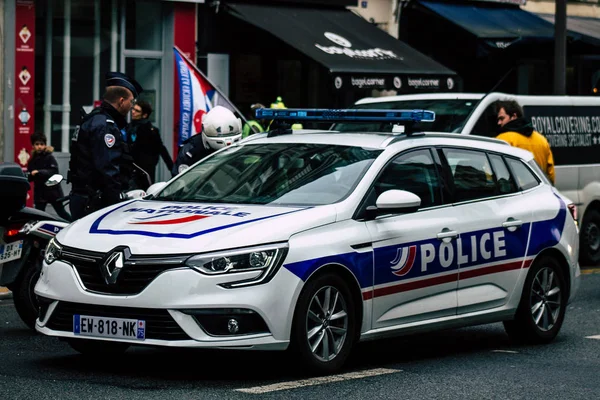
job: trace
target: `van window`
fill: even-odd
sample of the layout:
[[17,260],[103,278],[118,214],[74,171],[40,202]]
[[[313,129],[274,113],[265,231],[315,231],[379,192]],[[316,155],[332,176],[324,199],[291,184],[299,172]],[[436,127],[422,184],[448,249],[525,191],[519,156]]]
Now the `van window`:
[[497,115],[495,111],[495,106],[492,102],[492,104],[488,106],[478,119],[471,132],[471,134],[476,135],[488,137],[496,137],[498,133],[497,130]]
[[[477,102],[477,99],[421,99],[419,100],[404,100],[363,104],[353,106],[354,109],[421,109],[434,111],[436,115],[434,122],[421,122],[414,125],[414,130],[421,131],[458,132],[464,124],[466,119]],[[392,125],[389,123],[369,123],[337,123],[332,126],[331,130],[346,132],[392,132]]]

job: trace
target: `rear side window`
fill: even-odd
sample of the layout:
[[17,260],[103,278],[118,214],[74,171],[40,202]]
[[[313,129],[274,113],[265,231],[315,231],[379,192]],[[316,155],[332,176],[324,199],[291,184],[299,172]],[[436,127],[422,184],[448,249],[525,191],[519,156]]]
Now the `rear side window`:
[[489,156],[497,181],[499,194],[507,194],[514,193],[518,191],[517,186],[508,169],[502,157],[498,155],[490,154]]
[[496,195],[496,186],[493,171],[485,152],[457,149],[444,149],[443,151],[452,173],[454,185],[454,198],[456,202],[480,199]]
[[522,190],[527,190],[536,186],[538,186],[539,182],[538,178],[535,175],[522,161],[517,159],[507,158],[507,162],[512,171],[517,183],[518,187]]

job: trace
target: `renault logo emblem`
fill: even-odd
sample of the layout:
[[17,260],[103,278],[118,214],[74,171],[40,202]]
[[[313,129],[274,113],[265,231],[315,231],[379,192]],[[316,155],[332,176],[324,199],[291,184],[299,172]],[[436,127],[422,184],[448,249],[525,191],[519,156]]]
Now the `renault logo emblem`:
[[116,248],[110,252],[108,254],[101,267],[101,272],[103,276],[106,283],[110,285],[116,284],[117,279],[124,265],[126,260],[132,255],[128,247],[119,247],[121,248]]

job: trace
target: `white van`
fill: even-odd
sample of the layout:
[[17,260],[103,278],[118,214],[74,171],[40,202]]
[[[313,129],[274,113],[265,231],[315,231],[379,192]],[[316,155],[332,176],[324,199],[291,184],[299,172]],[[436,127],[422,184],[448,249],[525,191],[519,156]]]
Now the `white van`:
[[[421,122],[415,125],[414,129],[424,131],[452,132],[464,134],[472,134],[492,137],[496,136],[497,121],[493,102],[510,98],[517,100],[524,110],[525,116],[531,120],[535,130],[545,135],[551,146],[554,155],[556,180],[555,184],[556,188],[578,205],[578,221],[580,225],[580,261],[584,266],[600,264],[600,97],[574,96],[543,96],[515,95],[493,92],[488,94],[474,93],[448,93],[422,94],[364,98],[355,103],[354,108],[369,109],[425,109],[435,111],[436,117],[435,122]],[[340,124],[333,125],[332,130],[349,131],[357,129],[379,131],[384,127],[374,123],[356,124]]]

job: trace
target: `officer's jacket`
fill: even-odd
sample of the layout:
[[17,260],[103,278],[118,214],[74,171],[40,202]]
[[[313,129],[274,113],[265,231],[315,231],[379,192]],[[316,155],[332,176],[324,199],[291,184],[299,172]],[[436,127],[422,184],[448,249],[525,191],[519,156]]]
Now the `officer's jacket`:
[[212,153],[214,150],[206,148],[203,142],[201,132],[192,136],[183,142],[178,151],[178,154],[171,172],[173,176],[175,176],[180,173],[193,164]]
[[246,124],[243,129],[242,136],[242,138],[247,138],[250,134],[264,132],[264,128],[262,126],[258,121],[254,120],[248,120]]
[[104,206],[114,204],[119,201],[121,192],[127,189],[132,161],[121,131],[127,124],[125,117],[107,102],[103,102],[100,106],[84,117],[81,124],[73,136],[71,144],[70,172],[69,179],[72,184],[73,192],[88,195],[92,192],[100,190],[102,196],[102,202]]

